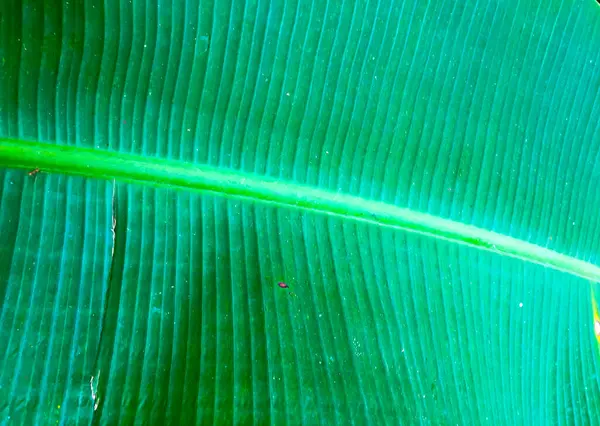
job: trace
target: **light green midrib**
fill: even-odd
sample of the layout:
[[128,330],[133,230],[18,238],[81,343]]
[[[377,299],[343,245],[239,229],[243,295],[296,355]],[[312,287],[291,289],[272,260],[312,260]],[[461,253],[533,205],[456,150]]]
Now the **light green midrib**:
[[376,201],[288,182],[284,182],[228,169],[221,169],[208,166],[100,150],[11,139],[0,137],[0,165],[11,168],[39,169],[43,172],[54,172],[103,179],[113,179],[150,185],[211,192],[222,195],[338,216],[345,218],[413,232],[470,246],[538,264],[594,281],[600,281],[600,267],[518,239],[450,220]]

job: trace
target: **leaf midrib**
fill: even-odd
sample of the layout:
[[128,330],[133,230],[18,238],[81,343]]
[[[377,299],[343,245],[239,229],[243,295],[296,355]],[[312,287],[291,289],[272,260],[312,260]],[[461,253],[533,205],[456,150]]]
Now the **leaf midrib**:
[[38,168],[43,172],[52,172],[101,179],[118,180],[148,185],[200,191],[208,191],[220,195],[332,215],[356,221],[366,222],[384,227],[400,229],[461,244],[538,264],[594,281],[600,281],[600,267],[528,242],[458,222],[372,200],[289,182],[284,182],[269,178],[223,168],[101,150],[28,141],[0,137],[0,165],[12,168],[34,169]]

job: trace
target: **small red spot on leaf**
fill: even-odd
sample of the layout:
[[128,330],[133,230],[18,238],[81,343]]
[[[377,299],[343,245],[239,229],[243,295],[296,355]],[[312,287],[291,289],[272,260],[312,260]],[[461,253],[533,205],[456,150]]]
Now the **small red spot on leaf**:
[[278,285],[280,288],[289,288],[289,287],[286,283],[282,282],[279,282]]

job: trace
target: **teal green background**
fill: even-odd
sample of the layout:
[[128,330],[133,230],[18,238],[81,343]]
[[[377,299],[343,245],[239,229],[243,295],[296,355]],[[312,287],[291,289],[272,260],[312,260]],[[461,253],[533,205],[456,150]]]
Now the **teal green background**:
[[[0,421],[9,424],[302,424],[594,424],[600,416],[599,350],[593,331],[590,283],[535,265],[433,239],[352,221],[209,195],[117,183],[115,193],[111,182],[41,173],[35,176],[9,168],[0,172]],[[600,9],[595,1],[418,2],[370,1],[26,1],[4,0],[0,6],[0,135],[214,165],[360,196],[466,223],[531,242],[600,265],[600,119]],[[114,194],[117,224],[113,257],[112,213]]]

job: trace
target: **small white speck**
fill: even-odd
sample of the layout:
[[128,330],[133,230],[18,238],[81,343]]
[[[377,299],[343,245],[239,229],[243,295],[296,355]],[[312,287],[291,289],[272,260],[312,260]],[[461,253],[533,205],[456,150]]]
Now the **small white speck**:
[[288,96],[289,98],[290,94],[289,91],[288,93],[287,91],[286,96]]
[[148,47],[147,46],[147,44],[144,44],[144,48]]
[[191,128],[188,128],[187,131],[190,132],[191,132]]
[[519,303],[519,307],[522,308],[523,307],[523,303],[521,303],[523,302]]

